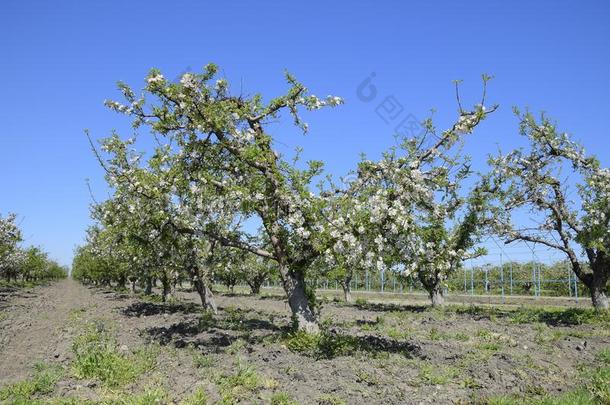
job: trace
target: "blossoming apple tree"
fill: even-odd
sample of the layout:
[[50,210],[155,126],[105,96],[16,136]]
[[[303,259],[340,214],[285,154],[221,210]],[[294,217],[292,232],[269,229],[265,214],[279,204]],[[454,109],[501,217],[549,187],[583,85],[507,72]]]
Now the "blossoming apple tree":
[[139,273],[134,276],[143,277],[150,287],[150,279],[159,278],[163,286],[163,298],[170,296],[177,281],[185,272],[199,294],[204,307],[215,312],[216,308],[210,286],[213,263],[217,259],[220,242],[203,237],[206,227],[213,226],[217,229],[231,225],[227,222],[223,223],[224,213],[228,204],[221,207],[216,198],[209,198],[195,185],[191,184],[191,179],[184,176],[185,154],[175,153],[168,146],[159,146],[145,164],[141,162],[143,155],[133,150],[134,138],[123,141],[115,135],[102,141],[102,149],[111,156],[105,161],[94,147],[97,158],[106,171],[107,181],[114,191],[112,198],[94,207],[93,215],[106,230],[114,230],[120,243],[115,249],[123,253],[123,260]]
[[9,214],[5,217],[0,216],[0,272],[8,281],[12,278],[16,280],[18,273],[18,268],[20,260],[21,252],[18,245],[22,240],[22,236],[20,228],[16,224],[16,214]]
[[[276,261],[283,286],[295,321],[300,329],[311,332],[318,330],[314,295],[306,289],[305,278],[309,266],[322,252],[318,236],[321,228],[319,215],[321,200],[309,190],[312,179],[320,174],[322,167],[321,162],[309,162],[307,169],[300,169],[273,150],[273,137],[264,128],[283,111],[291,114],[297,126],[307,132],[307,125],[300,120],[299,112],[301,108],[312,110],[340,104],[342,99],[332,96],[322,99],[308,93],[307,89],[290,75],[286,75],[290,90],[284,95],[265,103],[260,95],[249,97],[232,95],[226,80],[217,78],[217,66],[208,64],[202,73],[185,73],[179,83],[170,82],[156,69],[147,76],[143,97],[138,97],[126,84],[119,84],[127,102],[107,101],[108,106],[133,118],[134,127],[146,126],[155,135],[166,140],[165,144],[183,158],[180,164],[173,166],[193,191],[190,199],[184,201],[185,209],[193,213],[192,220],[196,220],[201,210],[210,210],[210,199],[220,205],[229,223],[241,223],[245,219],[256,217],[262,224],[269,246],[250,237],[243,229],[217,227],[217,221],[204,220],[204,227],[196,227],[192,221],[180,223],[168,222],[177,232],[215,240],[224,246],[245,250],[258,256]],[[239,210],[224,209],[226,204]],[[146,97],[155,101],[147,104]]]
[[[593,305],[597,309],[608,309],[608,281],[610,277],[610,170],[601,166],[599,160],[585,152],[582,146],[571,140],[567,134],[558,131],[555,124],[543,115],[537,120],[531,113],[515,110],[520,122],[520,132],[529,142],[528,147],[490,158],[493,171],[490,176],[498,189],[495,228],[510,243],[518,241],[543,245],[564,253],[569,261],[575,274],[589,289]],[[521,226],[515,223],[515,217],[524,210],[535,216],[536,223]],[[573,176],[565,175],[566,170],[572,171]]]
[[352,197],[348,205],[352,212],[343,219],[335,220],[336,224],[353,223],[344,233],[335,231],[340,240],[349,241],[350,248],[344,250],[349,260],[364,258],[363,266],[369,267],[373,264],[380,272],[387,268],[400,269],[404,276],[416,275],[428,292],[433,305],[443,304],[443,283],[452,272],[456,271],[464,260],[482,254],[482,250],[475,247],[483,230],[486,194],[483,184],[464,191],[464,183],[473,182],[473,174],[468,159],[459,152],[465,134],[471,134],[476,126],[491,113],[496,110],[497,106],[487,109],[484,105],[488,76],[483,76],[483,99],[471,111],[463,110],[458,93],[459,117],[449,129],[439,133],[430,119],[425,122],[425,131],[421,136],[405,139],[401,146],[390,150],[378,161],[364,160],[359,164],[357,180],[351,183],[345,194]]

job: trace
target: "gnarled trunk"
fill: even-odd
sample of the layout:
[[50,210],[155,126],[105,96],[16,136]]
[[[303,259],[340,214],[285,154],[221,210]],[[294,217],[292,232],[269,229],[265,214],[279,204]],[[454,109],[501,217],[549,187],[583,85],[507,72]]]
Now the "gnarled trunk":
[[607,293],[603,289],[594,287],[590,289],[591,291],[592,303],[596,310],[609,310],[610,308]]
[[253,295],[257,295],[260,294],[260,290],[261,288],[262,282],[258,282],[258,280],[254,281],[249,281],[248,284],[251,290],[251,294]]
[[595,309],[599,311],[606,311],[610,309],[608,297],[607,293],[607,277],[604,277],[603,270],[599,268],[598,273],[594,273],[588,286],[591,295],[592,303]]
[[352,301],[351,288],[350,283],[351,285],[351,277],[345,277],[340,283],[342,287],[344,295],[344,301],[347,303],[351,303]]
[[162,293],[163,302],[167,302],[170,299],[174,297],[174,286],[171,279],[168,277],[164,275],[161,279],[162,287],[163,288]]
[[153,282],[152,277],[146,277],[145,280],[145,285],[144,294],[147,295],[151,295],[152,293]]
[[284,266],[280,266],[280,271],[283,277],[282,283],[287,296],[289,305],[293,315],[292,315],[298,330],[310,333],[320,333],[317,316],[311,305],[310,301],[306,293],[306,287],[303,274],[287,270]]
[[422,284],[427,291],[429,295],[430,300],[433,307],[443,305],[444,303],[444,297],[443,293],[442,282],[440,278],[435,275],[430,275],[423,272],[419,272],[418,277]]
[[444,305],[445,299],[444,297],[442,288],[436,287],[428,291],[431,302],[432,307]]
[[590,266],[593,273],[583,273],[578,262],[574,258],[572,265],[574,271],[577,276],[588,288],[591,296],[592,304],[597,311],[606,311],[610,310],[610,304],[608,300],[608,282],[610,278],[610,258],[601,252],[594,253],[588,252],[590,260]]
[[215,314],[217,314],[217,309],[212,292],[208,286],[208,284],[198,277],[193,280],[193,283],[200,297],[203,308],[206,310],[212,311]]

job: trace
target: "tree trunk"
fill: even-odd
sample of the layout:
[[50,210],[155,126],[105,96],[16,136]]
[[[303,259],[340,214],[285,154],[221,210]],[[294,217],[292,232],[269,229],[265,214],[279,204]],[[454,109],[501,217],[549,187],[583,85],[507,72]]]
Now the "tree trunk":
[[610,276],[610,259],[603,252],[596,252],[594,260],[589,260],[592,273],[583,273],[578,262],[575,260],[572,261],[572,266],[575,273],[580,280],[586,285],[590,292],[592,303],[594,307],[597,311],[606,311],[610,309],[607,293],[608,294],[607,286]]
[[145,280],[145,289],[144,294],[147,295],[151,295],[152,293],[153,282],[151,277],[146,277]]
[[163,297],[163,302],[166,302],[174,296],[173,284],[172,283],[170,279],[166,277],[162,277],[161,282],[162,282],[163,292],[162,291]]
[[288,298],[288,302],[292,312],[294,320],[298,329],[307,333],[320,333],[317,316],[312,308],[306,293],[305,277],[301,274],[290,271],[284,268],[282,272],[282,265],[280,271],[283,277],[283,286]]
[[351,303],[352,301],[351,288],[350,283],[351,285],[351,277],[347,277],[342,281],[339,283],[341,284],[343,291],[344,295],[344,299],[346,303]]
[[132,279],[131,283],[131,287],[132,293],[135,293],[136,291],[136,281],[137,281],[136,279]]
[[202,305],[205,310],[209,310],[216,314],[217,314],[217,309],[212,292],[209,288],[207,283],[206,283],[199,277],[192,281],[200,297]]
[[442,288],[440,286],[436,286],[429,290],[429,295],[431,302],[432,307],[440,306],[444,305],[445,298],[444,297]]
[[423,286],[428,292],[432,307],[439,306],[444,304],[444,298],[442,284],[441,280],[436,276],[427,274],[423,272],[418,273],[418,277]]
[[252,281],[248,283],[249,286],[251,290],[251,295],[256,295],[260,294],[260,290],[261,288],[262,282],[258,282],[258,280],[254,281]]
[[606,310],[606,311],[610,309],[609,304],[606,287],[607,281],[604,277],[599,277],[594,274],[590,283],[589,288],[593,305],[595,309],[599,311]]

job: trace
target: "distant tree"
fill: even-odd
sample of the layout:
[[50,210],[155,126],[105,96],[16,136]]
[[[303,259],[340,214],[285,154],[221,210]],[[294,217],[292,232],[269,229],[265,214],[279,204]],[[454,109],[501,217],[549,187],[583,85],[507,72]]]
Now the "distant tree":
[[3,218],[0,214],[0,272],[8,281],[12,278],[16,280],[19,273],[19,268],[22,257],[22,253],[19,248],[19,244],[22,240],[22,235],[20,230],[16,223],[17,216],[14,214],[9,214]]
[[249,254],[244,263],[243,276],[245,281],[249,286],[251,290],[251,294],[256,295],[260,294],[261,288],[264,282],[273,274],[277,274],[277,267],[273,261],[254,255]]

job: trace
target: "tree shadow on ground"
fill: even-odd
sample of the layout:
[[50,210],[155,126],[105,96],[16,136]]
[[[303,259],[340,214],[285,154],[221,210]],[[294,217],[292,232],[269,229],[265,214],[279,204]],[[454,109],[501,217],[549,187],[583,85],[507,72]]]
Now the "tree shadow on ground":
[[214,291],[214,294],[224,297],[255,297],[255,296],[248,293],[242,292],[232,292],[234,293],[228,292],[222,292]]
[[168,303],[164,304],[138,301],[128,306],[122,311],[124,315],[131,317],[151,316],[155,315],[181,313],[188,314],[201,312],[201,307],[193,303]]
[[400,311],[417,313],[421,313],[426,311],[430,309],[430,306],[424,305],[414,305],[386,303],[373,303],[367,302],[365,303],[357,303],[352,305],[358,309],[365,310],[376,312],[389,312]]
[[472,305],[467,307],[450,307],[449,310],[459,314],[471,315],[475,319],[487,319],[498,318],[505,319],[518,324],[543,323],[549,326],[555,327],[566,326],[575,326],[583,324],[595,323],[606,324],[610,325],[610,314],[597,314],[593,308],[550,308],[523,307],[516,309],[504,309],[481,307]]
[[332,359],[338,357],[352,356],[358,353],[367,353],[376,356],[394,353],[400,354],[408,358],[416,358],[425,359],[427,358],[423,353],[420,345],[410,341],[404,340],[399,340],[385,336],[362,333],[353,333],[337,328],[331,327],[322,331],[319,335],[308,335],[301,332],[294,332],[287,334],[284,338],[287,347],[291,350],[316,359]]
[[37,296],[29,291],[25,291],[17,289],[18,290],[4,292],[0,292],[0,302],[8,301],[9,299],[18,298],[33,298]]
[[250,310],[231,311],[215,317],[206,314],[195,319],[186,320],[167,326],[152,327],[145,330],[146,334],[152,339],[162,345],[172,344],[179,348],[191,345],[208,352],[220,352],[240,338],[250,345],[259,343],[269,336],[278,333],[282,329],[270,321],[245,316]]
[[115,294],[109,297],[108,298],[108,299],[116,301],[122,301],[131,298],[131,297],[129,294],[125,293],[115,293]]
[[[259,295],[258,298],[260,300],[283,301],[287,301],[287,300],[284,296],[276,295],[269,295],[265,294],[267,295]],[[252,296],[255,297],[257,296]]]
[[[427,358],[422,352],[421,346],[409,341],[402,341],[383,336],[365,334],[352,336],[353,335],[342,335],[339,333],[334,334],[338,340],[344,339],[353,340],[356,349],[367,352],[376,354],[383,353],[398,353],[403,355],[408,358]],[[327,354],[332,355],[334,351],[330,350]]]

